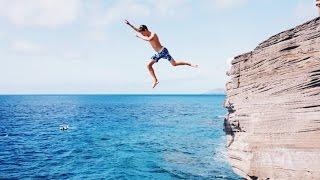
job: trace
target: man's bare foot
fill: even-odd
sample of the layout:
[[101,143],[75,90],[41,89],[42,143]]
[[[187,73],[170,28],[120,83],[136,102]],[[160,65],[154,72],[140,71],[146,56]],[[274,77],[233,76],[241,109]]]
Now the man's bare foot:
[[159,84],[159,81],[155,81],[152,88],[154,88],[158,85],[156,84]]

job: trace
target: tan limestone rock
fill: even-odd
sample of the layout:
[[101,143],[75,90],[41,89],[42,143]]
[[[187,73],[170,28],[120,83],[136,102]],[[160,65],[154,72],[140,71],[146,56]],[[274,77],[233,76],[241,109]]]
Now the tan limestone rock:
[[227,97],[225,105],[229,112],[225,120],[225,129],[228,139],[228,153],[230,162],[235,172],[248,179],[320,179],[320,17],[289,30],[280,33],[263,42],[251,52],[235,57],[231,68],[227,73],[231,80],[226,85]]

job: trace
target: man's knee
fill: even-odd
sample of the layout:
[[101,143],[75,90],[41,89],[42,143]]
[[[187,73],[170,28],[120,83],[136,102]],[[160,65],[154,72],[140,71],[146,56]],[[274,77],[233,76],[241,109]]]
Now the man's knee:
[[175,61],[171,61],[171,65],[173,66],[177,66],[177,65]]
[[152,61],[148,63],[147,66],[148,69],[152,68],[152,65],[156,62]]

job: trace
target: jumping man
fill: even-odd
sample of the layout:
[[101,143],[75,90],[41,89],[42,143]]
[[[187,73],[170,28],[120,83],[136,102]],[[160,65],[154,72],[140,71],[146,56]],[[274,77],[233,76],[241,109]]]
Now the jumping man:
[[156,33],[149,31],[146,25],[142,25],[138,28],[134,26],[129,22],[125,19],[125,23],[135,30],[138,34],[136,36],[146,41],[149,41],[152,47],[157,53],[151,57],[151,61],[149,62],[147,66],[150,73],[153,79],[153,89],[159,82],[156,76],[153,68],[153,64],[159,61],[159,59],[164,58],[168,60],[171,64],[173,66],[185,65],[193,67],[198,67],[198,65],[193,65],[187,62],[179,61],[180,62],[175,61],[169,53],[169,51],[163,46],[162,46]]

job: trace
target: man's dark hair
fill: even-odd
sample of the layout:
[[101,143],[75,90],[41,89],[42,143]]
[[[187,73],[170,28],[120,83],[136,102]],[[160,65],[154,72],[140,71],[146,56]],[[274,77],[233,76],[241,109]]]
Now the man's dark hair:
[[140,25],[139,30],[139,32],[141,32],[149,29],[147,27],[146,25]]

